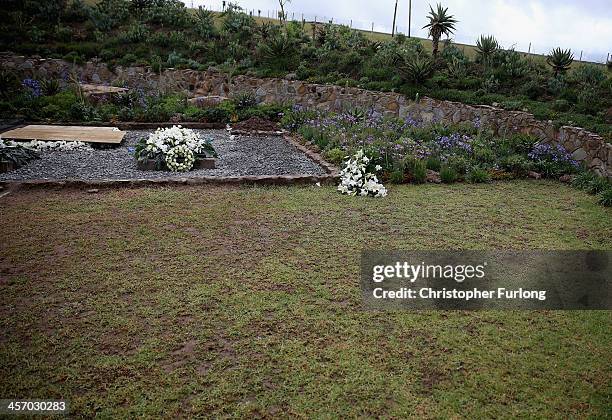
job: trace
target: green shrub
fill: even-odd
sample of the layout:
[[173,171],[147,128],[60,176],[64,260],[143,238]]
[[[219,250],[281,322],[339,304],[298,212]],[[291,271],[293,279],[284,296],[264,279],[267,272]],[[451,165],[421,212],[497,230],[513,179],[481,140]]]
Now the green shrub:
[[325,152],[325,158],[331,163],[337,165],[341,165],[344,161],[346,157],[347,153],[342,150],[338,148],[334,148]]
[[441,168],[440,173],[440,177],[442,182],[448,184],[456,182],[458,178],[458,174],[455,169],[447,165],[446,165]]
[[441,160],[437,157],[432,157],[434,156],[427,158],[426,164],[426,168],[433,171],[438,172],[440,171],[441,167]]
[[572,182],[572,186],[581,190],[586,190],[589,186],[597,177],[593,172],[587,171],[583,171],[576,176]]
[[231,99],[237,111],[243,110],[252,107],[256,105],[256,98],[254,92],[250,91],[242,91],[233,95],[232,99]]
[[565,111],[569,110],[571,106],[570,105],[568,101],[564,99],[558,99],[553,102],[551,106],[553,110],[560,111]]
[[414,166],[411,173],[412,179],[414,183],[419,184],[425,183],[427,178],[427,167],[425,162],[421,160],[414,161]]
[[607,186],[609,187],[600,192],[598,199],[598,203],[606,207],[612,207],[612,186]]
[[533,164],[524,156],[517,154],[508,156],[500,161],[500,165],[503,169],[507,171],[512,173],[517,176],[524,176],[533,168]]
[[316,136],[317,132],[314,128],[310,126],[305,125],[300,127],[299,128],[297,132],[307,141],[312,142]]
[[585,191],[590,194],[598,194],[610,188],[610,183],[604,177],[595,176],[595,178],[586,186]]
[[482,168],[478,167],[474,167],[468,172],[467,179],[470,183],[485,183],[490,181],[490,175],[488,171]]
[[396,170],[396,171],[391,172],[389,176],[389,182],[393,184],[403,184],[405,179],[404,172],[400,170]]
[[459,175],[464,175],[467,173],[469,166],[469,162],[467,158],[463,156],[459,155],[455,155],[448,158],[447,165],[455,171]]

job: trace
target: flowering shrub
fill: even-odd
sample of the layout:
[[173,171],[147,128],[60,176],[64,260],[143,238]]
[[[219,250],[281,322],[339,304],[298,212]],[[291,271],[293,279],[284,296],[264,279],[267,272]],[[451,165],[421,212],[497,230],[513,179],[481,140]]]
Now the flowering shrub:
[[[454,173],[458,176],[447,176],[446,180],[466,181],[470,179],[504,179],[528,176],[529,171],[535,170],[545,177],[554,177],[575,172],[578,165],[563,147],[538,144],[538,139],[530,135],[518,134],[502,137],[496,136],[483,125],[480,119],[459,124],[446,125],[434,122],[426,125],[408,116],[401,118],[384,116],[375,112],[357,112],[353,111],[337,114],[327,114],[294,108],[284,118],[285,127],[298,132],[303,138],[319,147],[326,157],[353,154],[363,149],[373,164],[382,166],[380,177],[384,182],[393,178],[395,182],[422,182],[427,179],[435,182],[439,175],[426,172],[439,172],[441,167],[447,167],[446,175]],[[478,176],[467,176],[474,171]]]
[[151,159],[155,160],[157,169],[161,169],[164,165],[171,171],[183,172],[191,170],[194,164],[196,159],[200,159],[214,157],[218,156],[211,143],[210,139],[205,139],[199,136],[194,130],[183,128],[179,125],[163,129],[158,129],[147,138],[141,139],[135,149],[135,157],[139,160],[147,160]]
[[[387,194],[387,190],[378,180],[377,176],[371,172],[371,160],[365,155],[363,150],[359,150],[353,157],[348,159],[344,168],[340,173],[341,180],[338,189],[341,193],[354,196],[362,196],[385,197]],[[383,168],[376,164],[375,171],[379,171]]]
[[535,164],[537,171],[542,173],[546,176],[555,177],[562,174],[575,172],[579,167],[578,162],[573,159],[571,155],[563,146],[537,143],[528,154],[528,158],[532,160]]
[[34,97],[38,97],[42,95],[42,90],[40,82],[34,79],[25,79],[22,81],[22,85],[26,91]]

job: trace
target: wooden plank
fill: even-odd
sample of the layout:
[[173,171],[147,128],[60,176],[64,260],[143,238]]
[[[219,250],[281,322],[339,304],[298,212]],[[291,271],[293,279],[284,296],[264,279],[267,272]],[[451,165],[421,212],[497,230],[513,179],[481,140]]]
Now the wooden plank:
[[125,134],[126,133],[114,127],[66,126],[42,125],[28,125],[28,126],[8,131],[0,134],[1,137],[6,139],[27,141],[32,140],[55,141],[79,141],[91,143],[120,144]]

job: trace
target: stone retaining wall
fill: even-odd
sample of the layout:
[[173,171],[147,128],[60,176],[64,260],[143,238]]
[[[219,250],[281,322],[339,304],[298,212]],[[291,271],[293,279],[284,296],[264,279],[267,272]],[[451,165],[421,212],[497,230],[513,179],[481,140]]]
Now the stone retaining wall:
[[363,89],[328,85],[310,84],[297,80],[279,79],[262,79],[243,75],[234,77],[230,86],[225,74],[213,70],[203,71],[167,69],[160,75],[145,67],[118,67],[110,71],[105,64],[94,61],[75,66],[62,60],[50,59],[36,59],[3,54],[0,58],[1,66],[15,71],[23,76],[34,76],[44,78],[67,78],[69,74],[75,74],[81,82],[108,84],[125,83],[128,87],[150,90],[172,91],[183,90],[191,97],[213,95],[227,96],[240,91],[253,91],[260,102],[268,103],[279,102],[288,102],[325,111],[339,111],[352,108],[372,108],[376,111],[389,115],[412,118],[424,122],[454,122],[479,120],[500,134],[521,132],[537,136],[545,142],[562,145],[571,152],[574,158],[599,174],[612,178],[612,145],[599,136],[580,128],[567,126],[556,128],[552,122],[536,120],[532,114],[516,111],[509,111],[489,106],[473,106],[451,101],[442,101],[424,97],[416,102],[396,93],[367,91]]

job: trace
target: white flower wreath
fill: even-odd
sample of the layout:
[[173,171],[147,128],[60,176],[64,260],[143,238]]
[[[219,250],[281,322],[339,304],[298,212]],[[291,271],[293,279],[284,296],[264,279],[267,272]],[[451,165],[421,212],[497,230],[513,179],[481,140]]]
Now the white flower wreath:
[[195,154],[187,145],[181,144],[173,147],[168,150],[165,155],[165,161],[166,165],[171,171],[176,172],[186,172],[192,169],[193,165],[195,161]]

